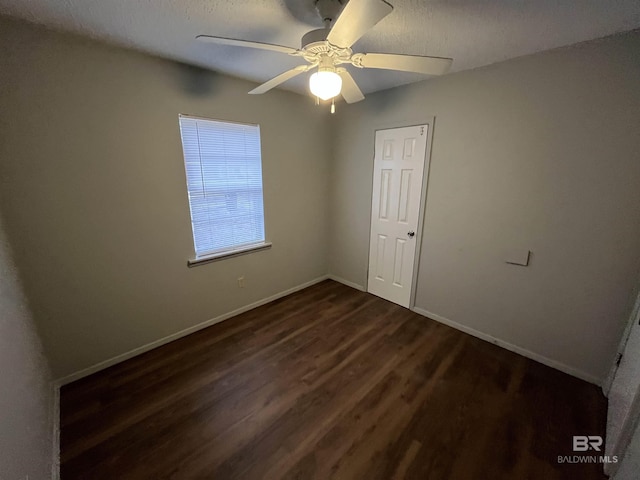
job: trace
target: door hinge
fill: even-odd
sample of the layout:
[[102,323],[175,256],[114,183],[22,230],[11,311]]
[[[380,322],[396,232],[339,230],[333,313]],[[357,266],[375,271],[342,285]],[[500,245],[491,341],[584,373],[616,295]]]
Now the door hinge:
[[618,353],[616,360],[616,366],[619,366],[621,362],[623,355],[622,353]]

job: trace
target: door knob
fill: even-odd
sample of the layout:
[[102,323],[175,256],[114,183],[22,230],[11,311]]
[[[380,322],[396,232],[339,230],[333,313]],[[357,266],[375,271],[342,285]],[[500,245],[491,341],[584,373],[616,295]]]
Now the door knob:
[[414,231],[409,231],[407,235],[411,238],[414,237],[415,233]]

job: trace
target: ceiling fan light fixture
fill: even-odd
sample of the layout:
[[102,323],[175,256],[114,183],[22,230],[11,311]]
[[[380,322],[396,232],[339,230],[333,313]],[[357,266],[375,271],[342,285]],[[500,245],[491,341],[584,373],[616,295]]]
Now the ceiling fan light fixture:
[[323,100],[328,100],[335,97],[340,94],[342,86],[342,79],[338,73],[334,70],[336,69],[322,68],[310,76],[309,83],[309,87],[312,94]]
[[325,27],[306,32],[301,41],[301,48],[297,49],[291,47],[254,41],[207,35],[198,35],[197,39],[221,45],[253,48],[276,52],[303,59],[307,64],[297,66],[274,77],[250,91],[249,94],[262,94],[301,74],[317,68],[317,72],[310,76],[309,88],[319,104],[319,99],[331,100],[340,94],[348,104],[364,100],[364,95],[347,69],[340,65],[352,65],[357,68],[399,71],[418,73],[428,75],[441,75],[447,73],[453,60],[449,58],[399,54],[354,52],[351,47],[366,33],[392,12],[393,6],[385,0],[313,0]]

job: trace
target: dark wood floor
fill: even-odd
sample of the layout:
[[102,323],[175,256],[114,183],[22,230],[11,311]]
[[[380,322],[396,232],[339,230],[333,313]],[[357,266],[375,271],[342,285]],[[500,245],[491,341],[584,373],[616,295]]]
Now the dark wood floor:
[[61,398],[62,423],[61,479],[330,479],[508,479],[512,480],[603,479],[600,465],[558,465],[558,455],[572,455],[572,435],[604,435],[607,402],[596,387],[425,318],[383,300],[328,280],[315,286],[206,329],[62,388]]

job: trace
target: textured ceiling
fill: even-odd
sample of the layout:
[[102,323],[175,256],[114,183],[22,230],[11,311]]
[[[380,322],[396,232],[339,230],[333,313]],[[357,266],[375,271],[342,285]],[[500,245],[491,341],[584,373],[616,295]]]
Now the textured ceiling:
[[[0,12],[59,29],[79,33],[108,42],[261,82],[301,63],[300,59],[272,52],[199,43],[193,38],[199,33],[282,44],[298,48],[303,33],[322,26],[314,10],[314,0],[0,0]],[[640,27],[640,0],[389,0],[395,8],[393,12],[355,44],[354,51],[398,53],[452,57],[454,61],[452,71],[471,69],[508,59]],[[353,75],[363,91],[367,93],[428,78],[422,75],[375,70],[364,71],[352,68]],[[284,84],[283,88],[304,93],[307,81],[301,77]]]

